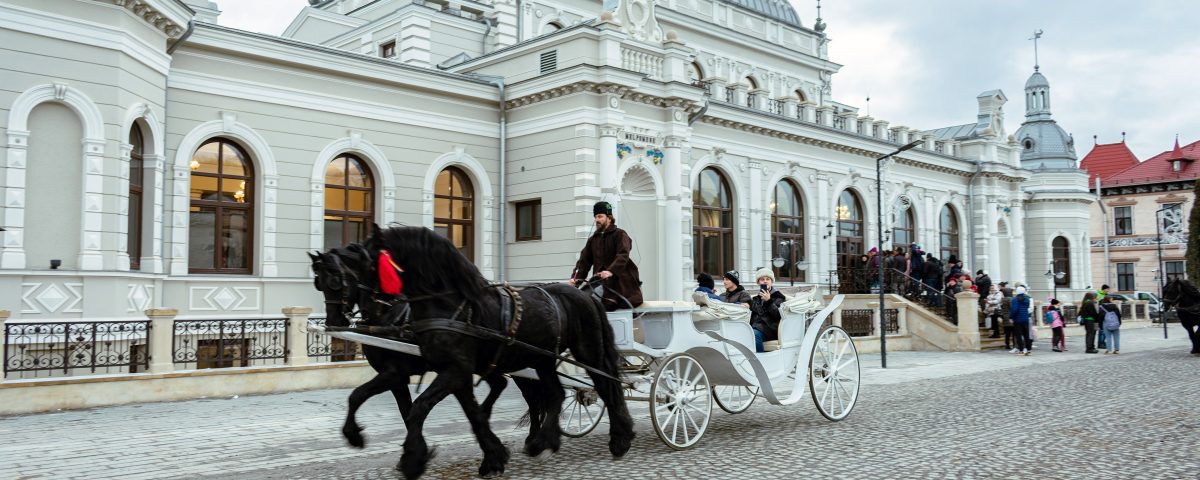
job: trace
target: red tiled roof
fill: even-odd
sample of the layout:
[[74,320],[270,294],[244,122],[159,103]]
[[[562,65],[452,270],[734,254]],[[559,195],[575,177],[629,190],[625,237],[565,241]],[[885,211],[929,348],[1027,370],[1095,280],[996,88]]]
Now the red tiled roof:
[[[1200,156],[1200,140],[1180,148],[1177,141],[1175,147],[1127,169],[1110,176],[1102,176],[1102,184],[1112,185],[1121,184],[1140,184],[1179,180],[1192,180],[1200,178],[1200,162],[1196,161]],[[1178,172],[1173,171],[1173,163],[1174,159],[1182,159],[1182,169]]]
[[1112,144],[1097,144],[1084,158],[1081,162],[1080,167],[1089,173],[1089,185],[1094,185],[1095,179],[1098,175],[1103,182],[1107,182],[1111,176],[1138,164],[1138,160],[1126,145],[1124,141]]

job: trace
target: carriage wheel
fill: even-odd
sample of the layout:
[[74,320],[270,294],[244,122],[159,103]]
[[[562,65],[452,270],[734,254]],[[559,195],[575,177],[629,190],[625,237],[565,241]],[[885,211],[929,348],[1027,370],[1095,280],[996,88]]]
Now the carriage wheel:
[[595,390],[568,387],[559,418],[559,426],[562,434],[572,438],[584,437],[598,426],[604,414],[604,404]]
[[861,382],[861,371],[856,348],[851,338],[842,328],[830,325],[821,332],[816,341],[810,362],[808,379],[813,401],[817,408],[823,416],[832,421],[838,421],[847,417],[856,403]]
[[650,391],[651,416],[656,434],[671,448],[681,450],[694,446],[706,430],[711,414],[712,400],[709,383],[704,369],[696,359],[686,354],[678,354],[668,358],[654,376]]
[[737,414],[746,411],[754,401],[759,390],[758,387],[719,385],[712,388],[712,395],[717,405],[723,410],[731,414]]

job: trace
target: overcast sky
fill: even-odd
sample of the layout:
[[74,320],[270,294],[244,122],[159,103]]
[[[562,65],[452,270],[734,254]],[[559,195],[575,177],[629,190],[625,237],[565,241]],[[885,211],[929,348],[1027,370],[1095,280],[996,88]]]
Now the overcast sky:
[[[1170,147],[1177,132],[1184,144],[1200,139],[1200,47],[1195,19],[1200,18],[1200,0],[1143,0],[1135,2],[1108,0],[911,0],[825,0],[822,13],[831,39],[830,58],[845,66],[834,78],[834,99],[866,110],[865,98],[869,95],[871,116],[899,125],[929,129],[975,121],[977,93],[1001,88],[1010,99],[1005,112],[1008,134],[1015,133],[1024,117],[1023,87],[1034,66],[1032,32],[1039,28],[1045,32],[1038,46],[1041,69],[1051,83],[1051,105],[1056,121],[1075,137],[1081,159],[1091,148],[1095,134],[1101,143],[1118,142],[1124,130],[1131,149],[1142,161]],[[279,35],[308,0],[216,0],[222,12],[219,24]],[[791,0],[806,27],[812,25],[815,15],[815,0]]]

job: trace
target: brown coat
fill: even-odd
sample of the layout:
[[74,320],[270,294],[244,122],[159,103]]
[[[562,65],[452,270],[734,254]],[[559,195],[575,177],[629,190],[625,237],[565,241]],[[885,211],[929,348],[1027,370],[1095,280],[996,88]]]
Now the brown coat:
[[613,224],[605,230],[594,233],[588,240],[575,267],[573,277],[580,281],[586,281],[589,270],[594,275],[607,270],[614,275],[604,282],[604,302],[607,311],[630,307],[613,293],[625,297],[634,308],[643,303],[638,268],[630,257],[632,241],[627,233]]

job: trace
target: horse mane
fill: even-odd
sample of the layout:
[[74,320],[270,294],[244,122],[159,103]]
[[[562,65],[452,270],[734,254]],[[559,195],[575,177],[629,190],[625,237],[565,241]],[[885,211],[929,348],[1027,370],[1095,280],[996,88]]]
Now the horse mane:
[[478,303],[485,293],[488,283],[473,263],[469,260],[446,238],[427,228],[408,226],[395,226],[378,230],[367,243],[369,248],[386,248],[403,271],[404,293],[409,296],[441,296],[448,292],[456,292],[472,303]]

